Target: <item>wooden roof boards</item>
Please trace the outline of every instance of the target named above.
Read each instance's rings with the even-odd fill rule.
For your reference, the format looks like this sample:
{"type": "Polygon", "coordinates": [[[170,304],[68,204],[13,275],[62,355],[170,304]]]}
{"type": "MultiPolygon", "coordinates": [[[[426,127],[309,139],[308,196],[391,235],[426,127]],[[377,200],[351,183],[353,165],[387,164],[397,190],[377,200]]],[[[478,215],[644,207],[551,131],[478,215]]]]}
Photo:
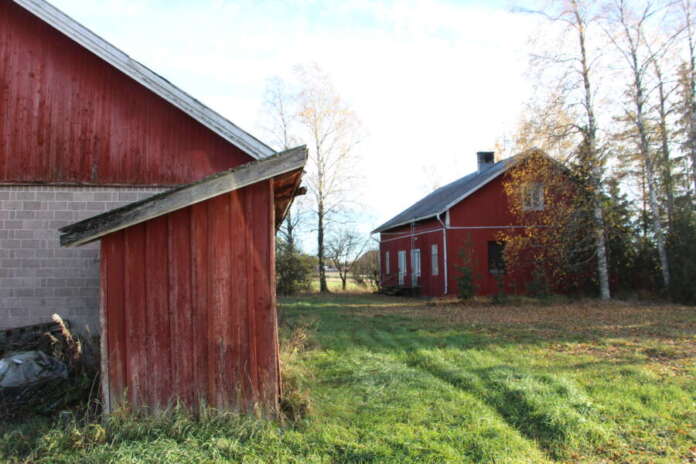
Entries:
{"type": "Polygon", "coordinates": [[[307,159],[307,150],[305,146],[300,146],[261,160],[248,163],[207,177],[194,183],[178,187],[167,191],[64,227],[59,229],[61,245],[68,247],[79,246],[96,240],[103,236],[152,219],[229,192],[269,179],[274,179],[274,185],[279,187],[276,197],[277,207],[281,206],[282,211],[278,211],[284,216],[288,206],[298,189],[303,169],[307,159]]]}

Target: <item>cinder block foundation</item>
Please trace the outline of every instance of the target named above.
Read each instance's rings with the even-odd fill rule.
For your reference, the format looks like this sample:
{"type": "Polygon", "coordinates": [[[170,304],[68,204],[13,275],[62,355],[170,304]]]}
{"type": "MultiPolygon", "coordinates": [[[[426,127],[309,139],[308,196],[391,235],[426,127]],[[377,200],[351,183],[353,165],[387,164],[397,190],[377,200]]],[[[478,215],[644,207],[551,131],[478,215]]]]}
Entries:
{"type": "Polygon", "coordinates": [[[78,248],[63,248],[59,246],[58,232],[59,228],[83,219],[150,196],[163,190],[162,188],[37,186],[0,186],[0,329],[40,323],[49,321],[54,312],[70,320],[76,329],[99,333],[99,251],[98,242],[78,248]]]}

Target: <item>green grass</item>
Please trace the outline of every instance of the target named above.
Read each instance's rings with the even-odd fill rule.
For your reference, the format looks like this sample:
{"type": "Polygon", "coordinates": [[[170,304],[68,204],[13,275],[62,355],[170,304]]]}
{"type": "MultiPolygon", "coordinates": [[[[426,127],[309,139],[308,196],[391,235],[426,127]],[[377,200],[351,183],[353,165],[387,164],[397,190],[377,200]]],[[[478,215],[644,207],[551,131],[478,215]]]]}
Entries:
{"type": "Polygon", "coordinates": [[[178,411],[164,417],[137,420],[116,416],[101,425],[80,423],[68,418],[31,420],[19,425],[0,425],[0,458],[10,462],[80,463],[125,462],[295,462],[299,463],[362,462],[426,463],[453,462],[527,463],[572,462],[684,463],[696,461],[696,309],[676,306],[584,303],[539,305],[529,301],[518,306],[460,305],[423,300],[353,294],[324,296],[312,295],[282,300],[285,345],[300,331],[310,333],[302,349],[287,357],[285,367],[300,398],[309,395],[310,411],[305,417],[286,425],[229,415],[212,415],[195,423],[178,411]]]}

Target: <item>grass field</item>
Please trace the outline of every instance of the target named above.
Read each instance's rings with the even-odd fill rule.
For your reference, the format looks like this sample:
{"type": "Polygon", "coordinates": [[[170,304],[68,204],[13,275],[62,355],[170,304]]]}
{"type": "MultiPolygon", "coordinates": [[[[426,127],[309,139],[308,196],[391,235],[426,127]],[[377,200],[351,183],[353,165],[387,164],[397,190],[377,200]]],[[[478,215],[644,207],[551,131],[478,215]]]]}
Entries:
{"type": "MultiPolygon", "coordinates": [[[[351,277],[348,278],[346,282],[346,290],[342,290],[342,283],[337,272],[327,273],[327,285],[331,293],[365,293],[373,290],[373,287],[369,283],[359,284],[351,277]]],[[[320,286],[318,276],[314,276],[310,282],[310,288],[311,292],[319,292],[320,286]]]]}
{"type": "Polygon", "coordinates": [[[676,306],[619,303],[601,304],[592,301],[569,304],[526,303],[515,306],[493,306],[481,303],[463,305],[367,295],[307,296],[283,300],[282,308],[285,367],[295,408],[308,399],[309,411],[304,418],[284,425],[229,415],[206,418],[196,424],[181,414],[141,421],[116,416],[104,425],[76,423],[70,419],[36,420],[20,425],[0,425],[0,457],[9,462],[97,462],[327,462],[455,462],[536,463],[557,462],[696,463],[696,309],[676,306]]]}

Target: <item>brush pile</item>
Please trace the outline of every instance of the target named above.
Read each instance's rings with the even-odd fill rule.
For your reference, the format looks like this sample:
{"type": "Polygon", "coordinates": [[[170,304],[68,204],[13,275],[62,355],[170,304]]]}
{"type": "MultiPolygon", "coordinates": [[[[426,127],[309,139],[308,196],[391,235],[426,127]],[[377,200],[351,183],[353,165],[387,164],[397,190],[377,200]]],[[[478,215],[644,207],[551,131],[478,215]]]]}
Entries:
{"type": "Polygon", "coordinates": [[[99,353],[94,347],[99,345],[71,332],[67,323],[56,314],[52,323],[4,331],[0,336],[0,420],[13,420],[35,414],[49,415],[69,408],[87,409],[96,404],[98,389],[99,353]]]}

